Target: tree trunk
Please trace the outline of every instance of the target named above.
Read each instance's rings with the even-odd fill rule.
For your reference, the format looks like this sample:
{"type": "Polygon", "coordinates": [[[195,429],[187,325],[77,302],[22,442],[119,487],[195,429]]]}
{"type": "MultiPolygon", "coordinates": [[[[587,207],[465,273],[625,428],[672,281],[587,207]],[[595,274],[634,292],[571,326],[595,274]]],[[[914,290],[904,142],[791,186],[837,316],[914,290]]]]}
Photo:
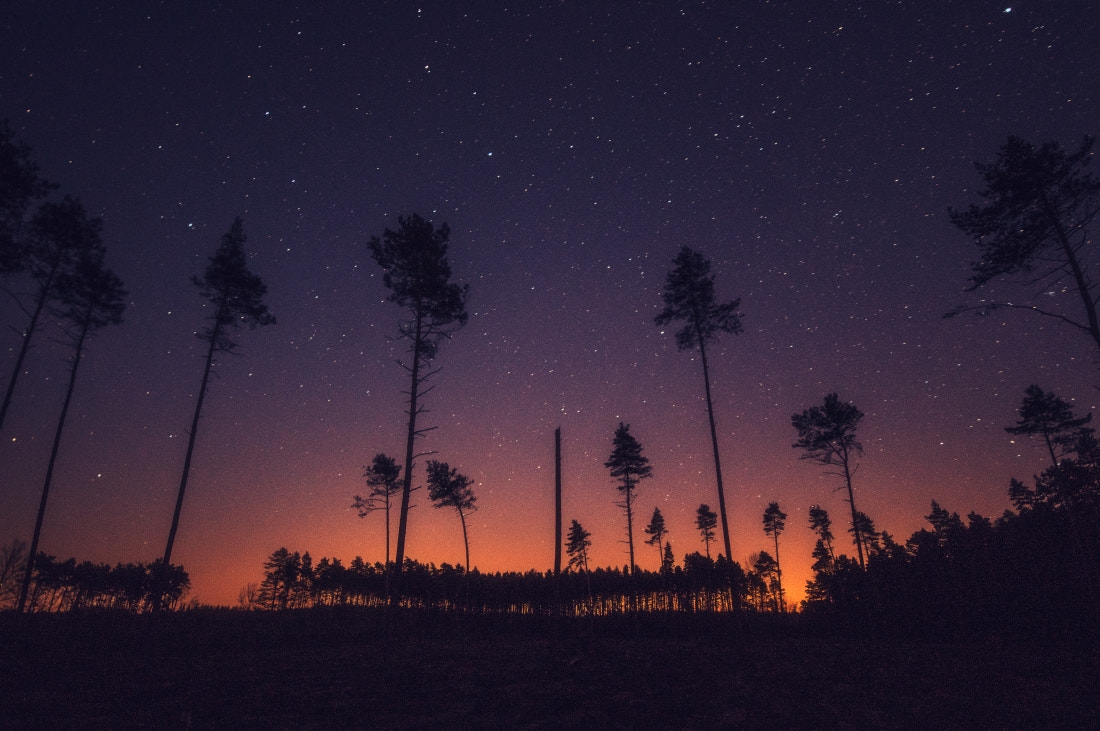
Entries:
{"type": "Polygon", "coordinates": [[[74,391],[78,367],[80,363],[83,348],[90,326],[90,319],[85,319],[78,339],[66,393],[54,438],[31,543],[26,562],[25,570],[17,607],[17,613],[23,613],[33,573],[35,560],[48,497],[65,422],[74,391]]]}
{"type": "Polygon", "coordinates": [[[844,473],[851,511],[853,531],[853,536],[855,540],[860,567],[861,569],[865,569],[865,563],[863,547],[863,540],[861,535],[857,518],[857,512],[854,503],[854,495],[847,453],[843,457],[843,465],[844,473]]]}
{"type": "MultiPolygon", "coordinates": [[[[166,566],[170,565],[171,556],[180,519],[185,492],[189,477],[190,469],[202,407],[207,390],[217,341],[221,326],[220,319],[216,319],[214,328],[209,340],[209,346],[189,436],[184,465],[171,525],[166,545],[163,561],[166,566]]],[[[158,595],[155,599],[155,606],[159,608],[160,600],[158,595]]]]}
{"type": "Polygon", "coordinates": [[[416,329],[413,345],[413,358],[409,402],[406,453],[395,560],[395,570],[399,575],[403,569],[408,513],[411,493],[414,454],[414,445],[416,434],[416,418],[418,411],[419,372],[423,334],[423,317],[418,308],[416,320],[416,329]]]}
{"type": "Polygon", "coordinates": [[[562,538],[562,501],[561,448],[561,430],[559,426],[555,431],[555,537],[554,572],[555,578],[560,574],[561,566],[562,538]]]}
{"type": "Polygon", "coordinates": [[[725,551],[727,560],[733,561],[732,556],[731,545],[719,452],[709,375],[709,368],[704,345],[700,336],[699,344],[704,376],[706,400],[715,467],[719,504],[719,511],[722,525],[725,551]]]}

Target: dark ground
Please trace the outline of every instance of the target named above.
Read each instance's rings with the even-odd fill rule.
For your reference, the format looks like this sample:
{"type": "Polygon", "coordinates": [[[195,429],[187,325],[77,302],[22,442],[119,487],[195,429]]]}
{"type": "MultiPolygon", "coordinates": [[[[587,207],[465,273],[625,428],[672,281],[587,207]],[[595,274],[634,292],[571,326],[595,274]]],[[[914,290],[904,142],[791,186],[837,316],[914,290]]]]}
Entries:
{"type": "Polygon", "coordinates": [[[107,613],[0,617],[0,727],[7,728],[526,728],[1085,728],[1100,723],[1100,656],[1094,643],[1063,639],[955,641],[928,639],[906,641],[848,633],[825,636],[815,628],[762,622],[760,618],[702,617],[563,621],[553,626],[547,618],[475,618],[436,614],[385,614],[363,610],[306,610],[275,613],[198,610],[152,616],[107,613]]]}

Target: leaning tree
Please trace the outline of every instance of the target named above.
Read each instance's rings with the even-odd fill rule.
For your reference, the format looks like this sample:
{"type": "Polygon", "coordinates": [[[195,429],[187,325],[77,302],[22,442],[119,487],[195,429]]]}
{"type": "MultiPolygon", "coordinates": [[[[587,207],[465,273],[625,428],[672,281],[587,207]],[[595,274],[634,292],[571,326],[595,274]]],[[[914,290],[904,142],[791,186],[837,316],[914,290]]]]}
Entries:
{"type": "Polygon", "coordinates": [[[967,291],[974,291],[997,279],[1015,278],[1035,295],[1066,290],[1074,294],[1078,305],[1058,306],[1058,297],[1043,297],[1043,304],[991,300],[975,305],[963,305],[947,315],[969,310],[985,312],[1001,308],[1021,309],[1057,319],[1088,335],[1100,350],[1100,320],[1097,313],[1098,283],[1090,274],[1089,266],[1097,257],[1087,228],[1100,209],[1100,182],[1088,172],[1094,139],[1088,136],[1074,153],[1065,151],[1058,143],[1050,142],[1037,146],[1013,135],[1001,147],[995,163],[975,165],[987,186],[978,193],[984,204],[971,204],[964,210],[949,209],[951,222],[974,240],[980,255],[972,264],[967,291]]]}
{"type": "Polygon", "coordinates": [[[465,553],[465,567],[467,574],[471,571],[467,523],[467,516],[476,509],[476,496],[473,491],[473,479],[459,473],[445,462],[430,460],[427,465],[427,478],[429,497],[437,508],[454,508],[459,516],[462,528],[465,553]]]}
{"type": "Polygon", "coordinates": [[[238,217],[223,237],[217,250],[210,258],[203,277],[192,277],[192,281],[202,295],[212,306],[207,326],[197,337],[207,343],[203,373],[190,431],[181,480],[163,560],[164,564],[169,565],[181,514],[202,407],[208,390],[209,379],[216,364],[217,353],[233,353],[237,344],[233,337],[235,331],[243,324],[253,329],[275,323],[275,319],[263,301],[268,289],[260,277],[249,270],[244,245],[246,240],[242,220],[238,217]]]}
{"type": "Polygon", "coordinates": [[[674,268],[668,273],[663,294],[665,309],[654,318],[657,325],[662,326],[675,321],[681,321],[685,324],[676,334],[677,347],[680,351],[698,348],[702,367],[717,486],[719,511],[721,518],[726,559],[732,561],[731,545],[710,382],[707,349],[708,344],[716,342],[720,333],[738,334],[742,331],[741,319],[738,310],[740,299],[717,303],[714,288],[714,277],[710,272],[710,261],[685,245],[673,261],[674,268]]]}
{"type": "Polygon", "coordinates": [[[858,465],[857,459],[862,453],[862,447],[856,437],[856,428],[864,415],[857,407],[850,403],[840,401],[836,393],[826,395],[823,405],[810,408],[792,416],[792,424],[798,433],[798,440],[792,447],[803,451],[799,458],[814,461],[826,468],[826,474],[839,476],[845,481],[840,489],[846,489],[852,517],[852,531],[861,569],[865,567],[864,550],[859,515],[855,505],[852,483],[852,476],[858,465]]]}
{"type": "Polygon", "coordinates": [[[612,452],[605,466],[609,468],[611,477],[618,480],[617,489],[624,499],[616,505],[624,509],[627,520],[627,537],[630,571],[633,576],[636,570],[633,536],[634,491],[640,480],[652,476],[652,469],[647,458],[642,453],[642,446],[629,430],[629,425],[620,422],[614,435],[612,452]]]}
{"type": "Polygon", "coordinates": [[[467,322],[466,304],[470,287],[451,282],[451,269],[447,256],[450,228],[444,223],[439,229],[415,213],[407,217],[398,217],[399,227],[396,231],[386,228],[381,238],[372,237],[368,243],[372,257],[383,272],[383,284],[390,292],[389,300],[405,310],[406,316],[397,326],[398,338],[408,341],[409,362],[402,364],[411,377],[408,394],[406,448],[396,549],[395,566],[399,573],[403,567],[414,462],[416,458],[415,441],[428,430],[417,426],[417,419],[424,409],[420,401],[425,382],[439,370],[432,367],[440,342],[467,322]]]}
{"type": "Polygon", "coordinates": [[[53,312],[63,324],[73,352],[67,386],[52,445],[18,602],[17,612],[23,612],[31,583],[38,546],[48,498],[66,419],[73,397],[78,371],[88,339],[94,332],[109,325],[121,323],[127,293],[121,281],[104,263],[104,253],[98,239],[89,247],[74,268],[58,276],[57,285],[58,303],[53,312]]]}
{"type": "Polygon", "coordinates": [[[74,268],[81,257],[99,247],[102,224],[99,218],[89,218],[83,206],[77,199],[67,196],[58,202],[48,202],[41,204],[25,229],[25,237],[16,244],[18,260],[8,264],[24,272],[24,277],[29,280],[29,289],[24,295],[14,297],[27,319],[20,334],[21,343],[0,409],[0,428],[11,404],[18,377],[23,372],[24,362],[43,317],[48,314],[50,306],[60,303],[57,279],[74,268]]]}

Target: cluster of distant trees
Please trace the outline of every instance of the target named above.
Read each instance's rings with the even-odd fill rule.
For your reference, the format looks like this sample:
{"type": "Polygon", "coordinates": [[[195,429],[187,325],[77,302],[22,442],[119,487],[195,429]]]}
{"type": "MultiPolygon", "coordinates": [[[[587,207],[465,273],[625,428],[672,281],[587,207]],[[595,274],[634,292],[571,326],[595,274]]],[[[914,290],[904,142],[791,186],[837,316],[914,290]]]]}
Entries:
{"type": "MultiPolygon", "coordinates": [[[[25,610],[30,612],[71,611],[92,608],[109,608],[138,612],[150,610],[158,605],[167,609],[177,608],[191,585],[188,575],[182,568],[156,560],[150,563],[120,563],[114,566],[86,561],[79,563],[73,558],[63,561],[44,553],[39,553],[34,563],[33,579],[25,600],[25,610]]],[[[17,607],[27,555],[27,544],[17,540],[0,547],[0,609],[17,607]]]]}

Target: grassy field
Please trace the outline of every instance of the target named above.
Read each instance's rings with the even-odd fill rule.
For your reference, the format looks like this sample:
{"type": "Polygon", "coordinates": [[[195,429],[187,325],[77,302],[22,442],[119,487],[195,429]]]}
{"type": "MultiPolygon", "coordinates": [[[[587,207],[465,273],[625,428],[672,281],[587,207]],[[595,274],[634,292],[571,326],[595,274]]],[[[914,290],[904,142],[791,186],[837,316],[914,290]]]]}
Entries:
{"type": "Polygon", "coordinates": [[[17,617],[0,614],[0,728],[553,728],[1012,728],[1093,727],[1100,716],[1100,660],[1095,643],[1076,641],[902,641],[848,634],[825,636],[807,627],[731,617],[674,617],[550,622],[547,618],[477,618],[437,614],[406,614],[348,610],[309,610],[275,613],[199,610],[148,617],[111,613],[17,617]]]}

